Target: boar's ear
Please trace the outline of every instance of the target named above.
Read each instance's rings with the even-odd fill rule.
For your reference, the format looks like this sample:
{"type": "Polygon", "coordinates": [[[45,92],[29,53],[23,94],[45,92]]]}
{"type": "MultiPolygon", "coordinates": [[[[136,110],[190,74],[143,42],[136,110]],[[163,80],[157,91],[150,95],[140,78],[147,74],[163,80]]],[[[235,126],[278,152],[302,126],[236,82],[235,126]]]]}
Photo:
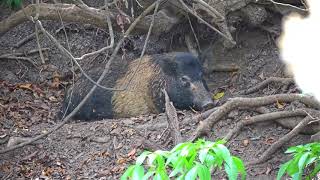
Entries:
{"type": "Polygon", "coordinates": [[[163,72],[167,75],[171,76],[175,76],[177,73],[178,64],[173,60],[168,58],[169,59],[163,59],[160,63],[161,68],[163,72]]]}

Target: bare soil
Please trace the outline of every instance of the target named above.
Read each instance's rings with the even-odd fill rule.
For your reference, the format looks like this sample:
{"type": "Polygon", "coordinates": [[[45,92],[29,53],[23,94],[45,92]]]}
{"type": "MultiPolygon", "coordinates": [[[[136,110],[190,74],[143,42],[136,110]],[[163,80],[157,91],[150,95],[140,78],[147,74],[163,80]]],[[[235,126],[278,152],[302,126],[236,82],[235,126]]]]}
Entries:
{"type": "MultiPolygon", "coordinates": [[[[135,159],[144,149],[141,139],[146,138],[152,142],[169,149],[173,146],[169,133],[166,129],[166,117],[163,113],[159,115],[150,115],[126,119],[85,122],[73,121],[52,134],[47,138],[39,140],[35,144],[4,154],[0,154],[0,179],[30,179],[41,178],[64,179],[118,179],[128,165],[133,163],[135,159]]],[[[33,137],[42,133],[53,127],[60,121],[55,116],[60,107],[64,92],[63,84],[66,85],[72,81],[67,75],[70,67],[70,60],[63,55],[41,34],[41,47],[50,49],[44,54],[47,60],[45,65],[40,65],[40,59],[38,53],[28,56],[38,64],[34,66],[29,62],[21,60],[0,60],[0,123],[1,149],[5,148],[8,137],[33,137]],[[54,78],[57,73],[64,78],[59,79],[62,85],[55,87],[54,78]]],[[[235,97],[239,91],[253,86],[268,77],[274,76],[279,77],[283,76],[283,66],[279,59],[279,53],[275,43],[275,36],[261,29],[244,27],[238,30],[236,35],[237,47],[230,50],[223,49],[219,43],[213,43],[214,51],[208,50],[204,66],[209,69],[216,64],[235,64],[241,68],[236,72],[214,72],[209,74],[207,79],[212,94],[223,91],[226,95],[216,102],[217,107],[222,104],[229,98],[235,97]]],[[[230,141],[230,149],[234,155],[240,156],[245,162],[256,160],[272,143],[290,131],[275,123],[263,123],[244,128],[239,135],[230,141]]],[[[104,47],[108,41],[108,35],[105,31],[88,25],[66,24],[68,37],[71,51],[76,56],[104,47]]],[[[300,135],[292,140],[268,161],[262,164],[251,167],[247,167],[248,179],[274,179],[281,163],[285,162],[289,157],[284,154],[285,149],[290,146],[305,143],[310,137],[306,135],[300,135]]],[[[17,42],[34,32],[34,26],[30,23],[25,23],[13,29],[0,38],[0,54],[29,51],[37,48],[35,38],[18,48],[13,47],[17,42]]],[[[235,126],[236,122],[245,117],[254,115],[253,111],[235,110],[212,128],[212,137],[204,137],[213,141],[223,137],[235,126]]],[[[123,57],[131,60],[138,56],[141,51],[144,36],[131,38],[124,47],[126,53],[123,57]]],[[[178,114],[181,122],[180,126],[183,137],[189,137],[197,127],[197,122],[185,124],[185,119],[196,113],[189,111],[183,111],[178,114]]],[[[167,39],[160,41],[156,39],[151,41],[146,54],[159,53],[170,50],[165,46],[167,39]]],[[[43,24],[66,47],[63,30],[56,31],[62,26],[58,23],[48,21],[43,24]]],[[[249,95],[253,97],[281,93],[285,93],[281,85],[271,85],[263,90],[249,95]]],[[[104,63],[104,55],[79,62],[87,68],[93,63],[104,63]]],[[[280,107],[275,104],[268,107],[271,111],[276,110],[280,107]]],[[[219,172],[217,177],[222,178],[226,176],[219,172]]],[[[204,50],[209,44],[203,44],[204,50]]],[[[279,23],[274,27],[279,29],[279,23]]]]}

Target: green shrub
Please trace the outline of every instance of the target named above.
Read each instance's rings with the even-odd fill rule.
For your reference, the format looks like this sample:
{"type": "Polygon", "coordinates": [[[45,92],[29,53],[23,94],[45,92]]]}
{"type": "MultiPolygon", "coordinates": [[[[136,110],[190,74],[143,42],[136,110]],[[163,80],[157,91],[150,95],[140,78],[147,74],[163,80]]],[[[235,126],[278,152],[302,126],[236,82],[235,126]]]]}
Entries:
{"type": "Polygon", "coordinates": [[[5,5],[11,8],[17,8],[21,6],[22,0],[0,0],[1,5],[2,4],[6,4],[5,5]]]}
{"type": "Polygon", "coordinates": [[[241,159],[231,155],[228,149],[224,145],[225,141],[212,142],[203,140],[199,140],[194,143],[188,142],[180,143],[170,151],[159,151],[151,152],[145,151],[136,159],[136,164],[129,167],[122,176],[120,180],[131,179],[137,180],[144,179],[148,179],[151,177],[156,180],[165,180],[171,178],[192,180],[198,178],[202,180],[207,180],[211,179],[211,172],[216,169],[220,169],[223,167],[229,179],[236,180],[239,174],[241,174],[243,180],[246,176],[246,174],[244,165],[241,159]],[[145,166],[142,165],[145,161],[145,166]]]}
{"type": "Polygon", "coordinates": [[[291,147],[285,152],[292,154],[293,158],[281,166],[276,179],[280,180],[283,175],[287,174],[295,180],[300,179],[302,179],[302,177],[306,170],[311,170],[305,175],[305,179],[310,179],[316,176],[320,169],[320,143],[310,143],[310,144],[295,146],[296,147],[291,147]]]}

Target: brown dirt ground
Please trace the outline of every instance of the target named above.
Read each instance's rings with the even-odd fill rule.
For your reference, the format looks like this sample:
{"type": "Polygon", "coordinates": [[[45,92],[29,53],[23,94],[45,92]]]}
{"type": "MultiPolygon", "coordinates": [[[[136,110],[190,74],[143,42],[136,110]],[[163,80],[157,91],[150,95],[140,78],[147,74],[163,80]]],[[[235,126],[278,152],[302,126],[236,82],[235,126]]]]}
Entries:
{"type": "MultiPolygon", "coordinates": [[[[129,119],[96,121],[90,122],[71,122],[46,138],[38,141],[34,144],[5,154],[0,154],[0,179],[21,179],[42,178],[63,179],[67,178],[78,179],[118,179],[127,165],[134,162],[134,158],[143,150],[141,140],[143,136],[153,142],[168,148],[173,148],[170,136],[166,130],[166,118],[164,114],[143,116],[129,119]],[[103,137],[105,143],[95,142],[103,137]]],[[[16,136],[33,137],[55,126],[59,121],[55,116],[59,109],[64,92],[64,87],[54,88],[53,77],[55,73],[63,75],[68,71],[68,65],[70,60],[65,57],[48,41],[42,35],[41,46],[49,49],[45,56],[48,60],[46,65],[37,65],[37,68],[25,61],[7,60],[0,60],[0,125],[1,149],[5,148],[6,142],[3,138],[16,136]]],[[[235,73],[218,72],[210,74],[207,78],[212,93],[224,90],[225,96],[216,103],[221,106],[229,97],[235,97],[238,91],[253,86],[267,77],[276,76],[282,76],[282,65],[278,56],[278,51],[275,45],[274,36],[258,28],[244,28],[238,30],[236,35],[238,44],[236,48],[229,50],[222,49],[218,43],[214,44],[214,52],[209,51],[207,63],[213,65],[218,63],[237,64],[241,69],[235,73]]],[[[234,155],[239,156],[246,162],[256,159],[273,143],[289,131],[274,123],[264,123],[243,128],[240,134],[231,140],[230,149],[234,155]],[[243,142],[248,140],[248,144],[243,142]]],[[[67,32],[73,54],[78,55],[103,47],[107,41],[107,32],[92,27],[73,24],[68,24],[67,32]]],[[[280,164],[284,162],[289,158],[283,153],[287,147],[305,142],[310,136],[300,135],[292,140],[268,161],[262,164],[247,168],[248,179],[274,179],[280,164]]],[[[17,49],[13,45],[34,31],[32,23],[25,23],[10,31],[0,38],[0,54],[28,51],[37,48],[35,38],[17,49]]],[[[206,139],[214,140],[221,138],[232,129],[238,120],[255,114],[253,112],[235,110],[213,127],[211,136],[206,139]]],[[[181,131],[184,137],[189,137],[196,128],[198,123],[184,124],[185,118],[195,114],[189,111],[184,111],[178,115],[181,122],[181,131]]],[[[132,37],[133,41],[124,47],[128,50],[125,58],[131,59],[137,56],[141,49],[141,37],[132,37]]],[[[62,31],[56,32],[60,27],[59,23],[49,22],[44,22],[45,27],[65,46],[65,39],[62,31]]],[[[280,85],[271,85],[264,89],[249,96],[253,97],[280,93],[284,93],[280,85]]],[[[167,51],[158,42],[152,41],[146,54],[167,51]]],[[[103,55],[79,63],[86,66],[92,62],[103,62],[103,55]]],[[[28,57],[37,62],[41,62],[37,53],[28,57]]],[[[267,107],[272,110],[277,110],[276,104],[267,107]]],[[[224,174],[218,173],[218,178],[224,178],[224,174]]],[[[66,84],[70,79],[65,80],[61,79],[62,83],[66,84]]],[[[1,19],[5,17],[3,12],[1,19]]]]}

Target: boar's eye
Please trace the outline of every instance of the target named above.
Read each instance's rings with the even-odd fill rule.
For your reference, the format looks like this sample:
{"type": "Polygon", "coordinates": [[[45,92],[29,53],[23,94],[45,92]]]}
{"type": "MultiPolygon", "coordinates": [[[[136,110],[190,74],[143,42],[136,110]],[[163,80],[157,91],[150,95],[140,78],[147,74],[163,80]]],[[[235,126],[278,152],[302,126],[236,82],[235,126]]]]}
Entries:
{"type": "Polygon", "coordinates": [[[183,86],[188,87],[190,86],[190,81],[191,81],[189,77],[188,76],[184,76],[180,78],[183,86]]]}

